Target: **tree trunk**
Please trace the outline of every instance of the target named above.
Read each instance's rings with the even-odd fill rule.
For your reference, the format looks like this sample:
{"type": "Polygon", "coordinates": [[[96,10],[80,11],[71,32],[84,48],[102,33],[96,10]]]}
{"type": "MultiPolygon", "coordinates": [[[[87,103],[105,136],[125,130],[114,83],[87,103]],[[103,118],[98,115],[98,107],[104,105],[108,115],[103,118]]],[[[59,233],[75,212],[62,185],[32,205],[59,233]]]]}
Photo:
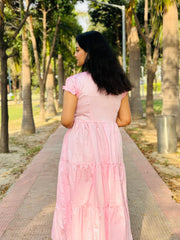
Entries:
{"type": "Polygon", "coordinates": [[[22,94],[22,75],[19,79],[19,103],[21,103],[23,99],[22,94]]]}
{"type": "MultiPolygon", "coordinates": [[[[41,77],[40,65],[38,53],[37,48],[37,44],[36,39],[34,33],[33,23],[33,19],[31,15],[27,20],[29,25],[29,29],[31,37],[32,44],[33,48],[34,55],[36,66],[37,73],[39,82],[42,80],[41,77]]],[[[30,0],[26,0],[27,5],[28,5],[29,1],[30,0]]]]}
{"type": "Polygon", "coordinates": [[[148,0],[145,0],[144,15],[144,24],[145,34],[141,29],[140,24],[138,20],[137,16],[134,10],[133,11],[137,27],[137,28],[139,32],[146,44],[146,53],[147,73],[147,87],[146,106],[146,127],[150,129],[155,127],[154,113],[153,104],[153,83],[155,76],[155,72],[153,72],[157,69],[155,68],[156,64],[152,63],[153,62],[152,58],[152,54],[151,43],[153,38],[154,32],[155,31],[150,32],[150,30],[148,26],[148,11],[149,7],[148,4],[148,0]]]}
{"type": "Polygon", "coordinates": [[[157,43],[154,49],[153,56],[153,60],[151,57],[151,43],[145,45],[148,48],[146,54],[147,52],[147,88],[146,107],[146,112],[147,128],[152,129],[155,127],[155,122],[153,104],[153,83],[154,81],[157,68],[159,55],[159,44],[157,43]]]}
{"type": "Polygon", "coordinates": [[[46,27],[47,29],[47,24],[46,20],[47,16],[47,12],[43,9],[43,38],[43,42],[42,59],[42,63],[43,77],[39,84],[40,84],[40,112],[41,120],[44,121],[45,121],[45,86],[44,77],[46,69],[46,46],[47,32],[46,27]]]}
{"type": "Polygon", "coordinates": [[[52,64],[50,64],[48,73],[47,78],[46,84],[47,98],[47,103],[46,116],[49,117],[55,116],[57,114],[54,102],[54,80],[52,68],[52,64]]]}
{"type": "Polygon", "coordinates": [[[62,107],[63,103],[63,90],[62,88],[64,84],[64,72],[63,59],[61,54],[58,54],[58,79],[59,91],[58,106],[61,107],[62,107]]]}
{"type": "Polygon", "coordinates": [[[47,42],[46,44],[47,36],[47,13],[43,8],[43,42],[42,57],[43,73],[43,79],[45,74],[46,68],[46,46],[47,42]]]}
{"type": "Polygon", "coordinates": [[[136,27],[131,27],[130,33],[128,37],[129,55],[129,77],[131,82],[133,86],[133,88],[131,92],[130,104],[131,108],[132,116],[133,119],[139,119],[143,117],[143,113],[141,100],[140,93],[140,54],[139,39],[137,29],[136,27]]]}
{"type": "Polygon", "coordinates": [[[46,83],[47,75],[48,75],[49,67],[51,62],[51,58],[52,59],[55,46],[57,37],[58,37],[58,31],[60,23],[61,18],[59,17],[61,16],[59,16],[57,21],[55,31],[54,33],[52,45],[50,51],[49,58],[47,62],[47,66],[46,67],[45,72],[43,72],[43,79],[44,83],[46,83]]]}
{"type": "Polygon", "coordinates": [[[55,95],[55,106],[57,111],[58,109],[58,91],[57,86],[58,88],[58,83],[56,78],[57,74],[57,68],[56,70],[57,65],[56,67],[57,64],[55,55],[53,58],[54,60],[54,66],[53,77],[54,81],[55,95]]]}
{"type": "Polygon", "coordinates": [[[45,113],[45,109],[44,105],[45,101],[44,95],[45,97],[45,87],[48,73],[51,59],[53,55],[53,53],[55,46],[56,41],[58,34],[58,30],[61,18],[59,17],[57,21],[55,32],[53,37],[53,41],[52,46],[50,50],[50,54],[49,59],[46,64],[46,48],[47,32],[46,27],[47,29],[47,21],[46,23],[47,12],[45,11],[43,11],[43,54],[42,59],[43,57],[43,81],[40,85],[40,112],[43,120],[43,118],[45,119],[44,115],[45,113]]]}
{"type": "MultiPolygon", "coordinates": [[[[36,39],[34,34],[33,23],[33,19],[31,15],[28,19],[29,29],[31,37],[32,44],[33,48],[34,55],[36,66],[37,74],[39,82],[40,90],[40,113],[41,119],[44,123],[45,119],[45,88],[43,83],[43,79],[41,78],[41,74],[39,58],[37,48],[37,44],[36,39]]],[[[43,43],[43,51],[46,52],[45,43],[43,43]]],[[[45,36],[43,39],[43,42],[45,41],[46,42],[46,38],[45,36]],[[44,39],[45,38],[45,40],[44,39]]],[[[45,61],[45,58],[43,61],[43,65],[45,61]]],[[[43,57],[44,57],[44,53],[43,53],[43,57]]],[[[28,2],[27,0],[25,1],[28,2]]]]}
{"type": "MultiPolygon", "coordinates": [[[[6,49],[6,45],[4,41],[4,21],[2,17],[0,16],[0,60],[0,64],[1,76],[0,74],[1,82],[1,148],[1,152],[6,153],[10,152],[9,151],[9,144],[8,125],[8,113],[7,94],[7,60],[6,49]]],[[[0,10],[2,15],[4,15],[4,5],[3,0],[0,0],[0,10]]]]}
{"type": "MultiPolygon", "coordinates": [[[[32,15],[31,18],[28,19],[30,33],[31,35],[31,39],[33,47],[34,56],[36,64],[36,68],[39,82],[40,90],[40,113],[41,119],[44,123],[45,119],[45,86],[43,82],[43,78],[41,78],[41,74],[39,58],[37,48],[37,44],[36,39],[34,33],[33,26],[32,15]]],[[[43,40],[43,51],[44,53],[46,50],[45,45],[46,41],[46,37],[44,37],[43,40]],[[45,44],[44,42],[45,40],[45,44]]],[[[45,57],[43,52],[43,63],[44,64],[45,62],[45,57]]]]}
{"type": "Polygon", "coordinates": [[[14,77],[13,75],[13,87],[14,99],[14,103],[17,104],[17,80],[18,78],[17,73],[14,77]]]}
{"type": "Polygon", "coordinates": [[[155,73],[153,72],[152,65],[151,60],[152,62],[151,51],[151,42],[149,41],[147,42],[146,43],[146,52],[147,70],[147,88],[146,105],[146,121],[147,127],[148,129],[152,129],[155,128],[154,110],[153,107],[153,82],[155,77],[155,73]]]}
{"type": "Polygon", "coordinates": [[[176,118],[176,129],[179,140],[180,138],[180,116],[179,93],[179,84],[178,86],[179,80],[179,43],[178,20],[178,13],[176,4],[172,3],[167,9],[164,14],[163,17],[163,88],[162,86],[163,92],[162,90],[163,98],[163,108],[162,113],[165,115],[174,115],[176,118]]]}
{"type": "Polygon", "coordinates": [[[148,25],[148,13],[149,7],[148,0],[145,0],[144,19],[144,23],[146,39],[146,52],[147,70],[147,87],[146,106],[146,120],[147,128],[150,129],[155,128],[154,110],[153,107],[153,81],[155,76],[153,76],[152,65],[152,55],[151,57],[152,51],[151,44],[150,33],[148,25]]]}
{"type": "Polygon", "coordinates": [[[153,101],[153,82],[155,77],[155,73],[153,72],[152,67],[150,64],[147,69],[147,88],[146,105],[146,124],[148,129],[152,129],[155,128],[155,120],[154,116],[153,101]]]}
{"type": "Polygon", "coordinates": [[[29,53],[27,39],[27,31],[25,27],[22,32],[22,78],[23,98],[23,117],[22,121],[21,132],[24,134],[31,134],[35,133],[35,126],[34,121],[32,108],[31,89],[31,79],[30,68],[29,53]]]}
{"type": "Polygon", "coordinates": [[[45,120],[45,86],[44,77],[46,69],[46,49],[47,31],[47,12],[44,8],[42,11],[43,17],[43,40],[42,59],[42,78],[41,76],[39,59],[37,49],[37,45],[36,40],[34,35],[32,17],[29,21],[30,31],[33,47],[34,55],[36,63],[40,89],[40,117],[42,122],[46,121],[45,120]]]}

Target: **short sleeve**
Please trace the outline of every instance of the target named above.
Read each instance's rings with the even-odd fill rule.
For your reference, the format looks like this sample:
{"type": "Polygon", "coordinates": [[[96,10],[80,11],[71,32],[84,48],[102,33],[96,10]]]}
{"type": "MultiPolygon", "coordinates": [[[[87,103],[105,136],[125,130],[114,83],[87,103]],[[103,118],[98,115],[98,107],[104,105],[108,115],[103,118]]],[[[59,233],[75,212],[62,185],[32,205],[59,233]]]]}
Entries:
{"type": "Polygon", "coordinates": [[[120,99],[123,99],[127,94],[127,92],[124,92],[121,94],[122,98],[120,99]]]}
{"type": "Polygon", "coordinates": [[[63,85],[63,90],[67,91],[74,95],[77,95],[78,93],[77,85],[76,80],[74,76],[70,76],[72,77],[67,78],[64,87],[63,85]]]}

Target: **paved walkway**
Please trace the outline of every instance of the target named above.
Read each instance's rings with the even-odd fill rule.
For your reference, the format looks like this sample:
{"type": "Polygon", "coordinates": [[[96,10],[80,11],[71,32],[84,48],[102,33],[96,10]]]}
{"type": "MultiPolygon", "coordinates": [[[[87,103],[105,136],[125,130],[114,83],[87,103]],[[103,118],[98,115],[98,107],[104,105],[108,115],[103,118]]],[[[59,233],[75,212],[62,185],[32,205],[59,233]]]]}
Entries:
{"type": "MultiPolygon", "coordinates": [[[[31,163],[15,184],[11,188],[6,196],[0,204],[0,240],[51,240],[50,236],[53,214],[56,198],[56,189],[58,165],[62,141],[66,129],[60,126],[56,132],[49,138],[44,147],[35,157],[31,163]]],[[[124,147],[124,158],[127,172],[128,194],[132,231],[134,240],[180,240],[180,206],[172,200],[171,193],[151,166],[132,140],[123,129],[121,129],[124,147]]]]}

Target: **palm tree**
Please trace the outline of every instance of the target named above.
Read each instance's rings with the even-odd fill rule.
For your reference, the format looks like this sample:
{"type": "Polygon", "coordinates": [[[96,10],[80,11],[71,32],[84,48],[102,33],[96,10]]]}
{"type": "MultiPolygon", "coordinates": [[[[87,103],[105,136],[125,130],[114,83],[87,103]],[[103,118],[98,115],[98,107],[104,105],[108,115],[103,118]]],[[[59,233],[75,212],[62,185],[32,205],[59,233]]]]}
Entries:
{"type": "MultiPolygon", "coordinates": [[[[60,7],[57,0],[53,1],[43,0],[45,1],[39,1],[39,3],[38,10],[43,13],[42,14],[43,36],[43,40],[42,45],[43,45],[42,50],[42,77],[40,83],[39,81],[40,89],[40,110],[41,120],[45,122],[45,89],[47,77],[49,70],[50,65],[53,55],[55,47],[59,29],[60,24],[61,20],[60,7]],[[51,29],[55,30],[54,31],[51,44],[49,56],[49,58],[47,61],[47,49],[48,31],[51,29]],[[47,23],[47,19],[49,13],[52,16],[49,18],[53,20],[48,22],[50,23],[48,25],[47,23]]],[[[68,3],[66,4],[70,4],[72,3],[68,3]]],[[[64,9],[64,7],[61,8],[64,9]]]]}
{"type": "Polygon", "coordinates": [[[31,89],[31,78],[30,65],[29,54],[27,38],[27,30],[25,26],[22,32],[22,79],[23,99],[23,117],[22,121],[21,132],[24,134],[30,134],[35,133],[35,126],[34,121],[32,108],[31,89]]]}
{"type": "Polygon", "coordinates": [[[178,14],[176,1],[171,1],[169,0],[164,7],[163,22],[163,75],[162,73],[163,79],[162,86],[163,106],[162,113],[165,115],[174,115],[176,118],[176,129],[178,138],[180,139],[180,116],[179,93],[179,41],[178,18],[178,14]]]}
{"type": "Polygon", "coordinates": [[[155,78],[155,75],[157,68],[159,56],[159,35],[160,23],[161,22],[156,19],[156,15],[153,15],[153,11],[152,10],[154,7],[154,3],[151,1],[150,5],[148,0],[145,0],[144,13],[144,29],[145,31],[143,32],[136,14],[134,10],[133,11],[133,12],[136,22],[137,27],[140,34],[146,45],[146,55],[147,75],[147,86],[146,107],[146,120],[147,128],[154,128],[155,126],[154,112],[153,105],[153,82],[155,78]],[[149,4],[151,8],[151,10],[150,19],[149,17],[149,4]],[[152,49],[152,43],[154,43],[154,49],[152,49]]]}
{"type": "Polygon", "coordinates": [[[130,103],[132,115],[133,120],[134,119],[138,119],[142,118],[143,114],[142,106],[141,102],[140,91],[140,54],[139,39],[137,29],[136,27],[131,27],[130,34],[128,38],[129,46],[129,77],[131,82],[133,86],[131,93],[130,103]]]}
{"type": "Polygon", "coordinates": [[[128,8],[126,12],[127,39],[129,55],[129,77],[131,82],[133,86],[133,88],[131,92],[130,104],[131,108],[132,116],[133,119],[139,119],[143,117],[143,113],[141,100],[140,93],[140,68],[141,62],[140,53],[139,38],[137,28],[134,23],[132,9],[133,5],[136,5],[136,1],[132,0],[131,0],[129,4],[128,8]]]}
{"type": "Polygon", "coordinates": [[[55,116],[57,114],[54,102],[54,78],[52,69],[52,65],[51,62],[49,68],[48,72],[46,84],[47,98],[47,104],[46,113],[47,117],[55,116]]]}
{"type": "Polygon", "coordinates": [[[0,0],[0,45],[0,57],[1,81],[1,151],[5,153],[9,152],[9,145],[8,126],[8,114],[7,95],[7,58],[6,51],[7,47],[5,42],[4,39],[5,32],[4,31],[4,1],[2,0],[0,0]]]}
{"type": "Polygon", "coordinates": [[[27,10],[25,15],[21,22],[17,27],[16,25],[16,29],[13,36],[12,34],[10,38],[9,38],[5,30],[5,27],[7,19],[5,17],[5,13],[4,8],[5,10],[5,4],[7,4],[7,7],[11,7],[11,11],[13,8],[14,1],[10,0],[0,0],[0,55],[1,81],[1,152],[5,153],[9,152],[9,143],[8,122],[8,114],[7,93],[7,76],[8,78],[7,69],[7,59],[12,56],[7,56],[6,51],[10,46],[11,48],[12,40],[13,38],[14,40],[23,26],[26,20],[29,15],[29,10],[30,6],[33,1],[34,0],[30,0],[28,6],[27,5],[27,10]],[[4,39],[6,36],[6,42],[4,39]]]}
{"type": "Polygon", "coordinates": [[[63,90],[62,88],[64,84],[64,73],[63,58],[62,56],[59,52],[58,57],[58,84],[59,88],[58,101],[58,106],[61,107],[62,107],[63,103],[63,90]]]}

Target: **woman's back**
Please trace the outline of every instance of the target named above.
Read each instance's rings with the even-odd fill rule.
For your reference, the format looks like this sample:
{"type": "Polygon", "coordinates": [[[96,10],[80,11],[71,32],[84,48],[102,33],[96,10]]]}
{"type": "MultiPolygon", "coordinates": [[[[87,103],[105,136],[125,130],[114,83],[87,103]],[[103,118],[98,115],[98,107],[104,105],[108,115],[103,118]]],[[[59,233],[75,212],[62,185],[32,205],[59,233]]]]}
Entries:
{"type": "Polygon", "coordinates": [[[86,72],[82,72],[82,73],[77,74],[67,79],[66,85],[64,89],[71,92],[72,93],[77,95],[78,99],[78,101],[75,116],[75,121],[77,120],[92,121],[107,121],[116,122],[117,114],[120,107],[120,105],[123,94],[117,95],[108,95],[105,93],[98,91],[97,85],[94,82],[90,74],[86,72]]]}

